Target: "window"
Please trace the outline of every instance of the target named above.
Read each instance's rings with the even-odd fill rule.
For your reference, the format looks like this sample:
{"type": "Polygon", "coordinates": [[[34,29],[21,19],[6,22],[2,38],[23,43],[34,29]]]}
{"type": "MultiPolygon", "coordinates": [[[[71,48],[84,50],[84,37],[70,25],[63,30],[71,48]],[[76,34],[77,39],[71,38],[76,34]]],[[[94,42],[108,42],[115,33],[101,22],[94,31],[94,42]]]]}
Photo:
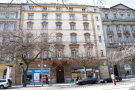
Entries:
{"type": "Polygon", "coordinates": [[[121,36],[118,36],[118,41],[121,42],[122,40],[121,36]]]}
{"type": "Polygon", "coordinates": [[[57,15],[56,19],[59,20],[61,19],[61,16],[59,15],[57,15]]]}
{"type": "Polygon", "coordinates": [[[4,29],[4,25],[2,24],[0,24],[0,31],[3,31],[4,29]]]}
{"type": "Polygon", "coordinates": [[[120,29],[119,25],[116,25],[116,30],[119,31],[120,29]]]}
{"type": "Polygon", "coordinates": [[[73,49],[72,52],[72,57],[76,57],[77,56],[77,52],[76,49],[73,49]]]}
{"type": "Polygon", "coordinates": [[[1,36],[0,38],[0,43],[4,42],[3,41],[3,38],[1,36]]]}
{"type": "Polygon", "coordinates": [[[98,24],[97,26],[97,30],[100,30],[100,26],[98,24]]]}
{"type": "Polygon", "coordinates": [[[99,20],[97,15],[96,17],[96,21],[98,21],[99,20]]]}
{"type": "Polygon", "coordinates": [[[70,28],[71,30],[75,30],[75,25],[71,25],[70,28]]]}
{"type": "Polygon", "coordinates": [[[87,16],[83,16],[83,20],[87,20],[87,16]]]}
{"type": "Polygon", "coordinates": [[[84,25],[84,30],[88,30],[88,25],[84,25]]]}
{"type": "Polygon", "coordinates": [[[103,50],[100,50],[101,56],[101,57],[105,57],[104,56],[103,50]]]}
{"type": "Polygon", "coordinates": [[[47,11],[47,7],[43,7],[43,11],[47,11]]]}
{"type": "Polygon", "coordinates": [[[34,7],[29,7],[29,10],[32,11],[34,10],[34,7]]]}
{"type": "Polygon", "coordinates": [[[42,35],[41,39],[43,43],[47,42],[47,37],[43,36],[42,35]]]}
{"type": "Polygon", "coordinates": [[[133,25],[130,26],[131,31],[135,30],[134,29],[133,25]]]}
{"type": "Polygon", "coordinates": [[[72,43],[76,42],[76,37],[72,37],[71,39],[72,41],[71,40],[72,43]]]}
{"type": "Polygon", "coordinates": [[[109,36],[109,43],[112,43],[113,39],[112,36],[109,36]]]}
{"type": "Polygon", "coordinates": [[[133,36],[133,40],[135,41],[135,36],[133,36]]]}
{"type": "Polygon", "coordinates": [[[124,32],[125,31],[127,30],[125,24],[123,27],[124,32]]]}
{"type": "Polygon", "coordinates": [[[128,19],[130,19],[131,15],[129,13],[128,15],[128,19]]]}
{"type": "Polygon", "coordinates": [[[125,38],[127,43],[129,40],[129,36],[125,36],[127,37],[125,38]]]}
{"type": "Polygon", "coordinates": [[[105,14],[105,19],[109,19],[108,16],[108,14],[105,14]]]}
{"type": "Polygon", "coordinates": [[[73,11],[73,8],[69,8],[69,11],[73,11]]]}
{"type": "Polygon", "coordinates": [[[47,20],[47,15],[43,15],[42,18],[43,20],[47,20]]]}
{"type": "Polygon", "coordinates": [[[74,20],[74,16],[70,16],[70,20],[74,20]]]}
{"type": "Polygon", "coordinates": [[[14,29],[14,24],[10,24],[9,29],[11,31],[15,30],[14,29]]]}
{"type": "Polygon", "coordinates": [[[30,58],[30,52],[27,52],[26,57],[26,58],[30,58]]]}
{"type": "Polygon", "coordinates": [[[33,24],[28,24],[27,27],[30,31],[31,30],[33,29],[33,24]]]}
{"type": "Polygon", "coordinates": [[[28,19],[33,19],[33,15],[31,13],[29,16],[28,14],[28,19]]]}
{"type": "Polygon", "coordinates": [[[11,19],[15,19],[16,18],[16,14],[15,13],[11,13],[9,17],[11,19]]]}
{"type": "Polygon", "coordinates": [[[102,41],[102,40],[101,36],[98,36],[100,44],[102,41]]]}
{"type": "Polygon", "coordinates": [[[86,10],[87,9],[82,9],[82,12],[85,12],[86,10]]]}
{"type": "Polygon", "coordinates": [[[119,14],[121,15],[121,19],[124,19],[124,14],[119,14]]]}
{"type": "Polygon", "coordinates": [[[43,59],[47,57],[46,51],[42,51],[42,59],[43,59]]]}
{"type": "Polygon", "coordinates": [[[56,7],[56,11],[60,11],[61,9],[62,8],[56,7]]]}
{"type": "Polygon", "coordinates": [[[110,25],[107,25],[107,31],[110,31],[110,25]]]}
{"type": "Polygon", "coordinates": [[[87,56],[90,57],[91,55],[91,51],[89,50],[87,50],[87,56]]]}
{"type": "Polygon", "coordinates": [[[47,25],[45,24],[43,24],[42,27],[43,30],[47,30],[47,25]]]}
{"type": "Polygon", "coordinates": [[[0,18],[6,18],[6,13],[0,13],[0,18]]]}
{"type": "Polygon", "coordinates": [[[85,38],[85,42],[90,42],[90,40],[89,36],[86,36],[85,38]]]}
{"type": "Polygon", "coordinates": [[[29,44],[32,40],[32,38],[30,37],[29,38],[28,36],[27,41],[29,44]]]}
{"type": "Polygon", "coordinates": [[[57,25],[57,30],[61,30],[61,25],[57,25]]]}
{"type": "Polygon", "coordinates": [[[59,50],[57,52],[57,58],[62,58],[62,52],[63,51],[59,50]]]}
{"type": "Polygon", "coordinates": [[[97,9],[94,9],[94,12],[97,12],[97,9]]]}
{"type": "Polygon", "coordinates": [[[56,37],[56,41],[58,42],[62,42],[62,37],[58,36],[60,37],[56,37]]]}
{"type": "Polygon", "coordinates": [[[13,37],[9,37],[8,39],[8,43],[12,42],[13,41],[13,37]]]}
{"type": "Polygon", "coordinates": [[[117,19],[117,15],[115,13],[114,15],[114,19],[117,19]]]}

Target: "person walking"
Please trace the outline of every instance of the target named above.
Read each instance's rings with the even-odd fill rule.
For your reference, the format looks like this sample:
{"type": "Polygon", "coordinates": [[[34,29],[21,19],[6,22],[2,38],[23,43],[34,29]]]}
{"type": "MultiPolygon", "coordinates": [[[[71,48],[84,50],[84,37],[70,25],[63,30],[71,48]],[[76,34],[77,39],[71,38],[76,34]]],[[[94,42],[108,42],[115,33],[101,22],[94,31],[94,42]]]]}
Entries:
{"type": "Polygon", "coordinates": [[[116,78],[114,74],[111,74],[112,81],[115,86],[116,84],[116,78]]]}
{"type": "Polygon", "coordinates": [[[49,84],[48,79],[48,77],[47,74],[45,80],[46,78],[46,84],[49,84]]]}

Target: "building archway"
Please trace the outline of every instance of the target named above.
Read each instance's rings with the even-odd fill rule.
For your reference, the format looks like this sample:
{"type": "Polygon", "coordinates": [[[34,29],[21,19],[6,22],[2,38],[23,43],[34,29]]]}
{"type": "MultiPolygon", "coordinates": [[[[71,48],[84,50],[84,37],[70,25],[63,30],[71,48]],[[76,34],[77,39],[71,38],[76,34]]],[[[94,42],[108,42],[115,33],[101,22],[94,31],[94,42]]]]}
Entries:
{"type": "Polygon", "coordinates": [[[58,66],[56,69],[56,82],[59,83],[64,83],[64,68],[62,66],[58,66]]]}

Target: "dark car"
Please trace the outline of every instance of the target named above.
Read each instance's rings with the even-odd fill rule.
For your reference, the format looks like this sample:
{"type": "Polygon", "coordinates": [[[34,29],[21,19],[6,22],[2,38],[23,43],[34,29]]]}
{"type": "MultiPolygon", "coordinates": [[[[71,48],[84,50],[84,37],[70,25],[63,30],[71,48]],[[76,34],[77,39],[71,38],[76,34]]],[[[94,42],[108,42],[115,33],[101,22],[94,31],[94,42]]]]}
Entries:
{"type": "Polygon", "coordinates": [[[122,81],[122,77],[116,76],[116,78],[117,82],[122,81]]]}
{"type": "MultiPolygon", "coordinates": [[[[112,78],[110,76],[109,78],[105,78],[99,81],[101,83],[107,83],[112,82],[112,78]]],[[[118,76],[116,76],[116,80],[117,82],[122,80],[122,78],[118,76]]]]}
{"type": "Polygon", "coordinates": [[[99,81],[101,83],[105,83],[112,82],[112,80],[109,76],[109,78],[105,78],[99,81]]]}
{"type": "Polygon", "coordinates": [[[92,84],[94,84],[98,82],[97,78],[88,78],[81,80],[77,81],[77,83],[75,84],[79,85],[92,84]]]}

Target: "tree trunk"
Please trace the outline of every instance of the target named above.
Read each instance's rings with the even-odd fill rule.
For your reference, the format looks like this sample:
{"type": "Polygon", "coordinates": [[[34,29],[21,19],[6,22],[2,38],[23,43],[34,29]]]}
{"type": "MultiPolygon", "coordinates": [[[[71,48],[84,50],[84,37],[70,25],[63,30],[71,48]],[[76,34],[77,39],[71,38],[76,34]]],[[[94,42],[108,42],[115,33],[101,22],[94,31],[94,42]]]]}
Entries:
{"type": "Polygon", "coordinates": [[[28,65],[27,63],[26,68],[24,71],[23,69],[24,73],[23,71],[24,75],[24,76],[23,80],[24,78],[23,82],[24,80],[23,87],[25,87],[27,86],[27,71],[29,67],[29,63],[28,65]]]}

